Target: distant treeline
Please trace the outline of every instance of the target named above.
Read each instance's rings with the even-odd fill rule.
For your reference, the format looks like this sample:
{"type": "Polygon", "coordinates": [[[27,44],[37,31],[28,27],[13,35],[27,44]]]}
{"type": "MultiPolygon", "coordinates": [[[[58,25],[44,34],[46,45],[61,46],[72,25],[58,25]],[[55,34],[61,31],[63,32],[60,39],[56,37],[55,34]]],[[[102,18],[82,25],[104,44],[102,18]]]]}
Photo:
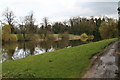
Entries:
{"type": "Polygon", "coordinates": [[[89,18],[75,17],[71,18],[67,21],[59,22],[55,22],[51,24],[49,22],[48,18],[43,18],[43,21],[40,27],[37,27],[40,25],[35,25],[35,21],[34,14],[32,13],[26,16],[21,19],[20,20],[17,24],[17,26],[15,25],[17,21],[14,19],[16,18],[13,12],[14,11],[12,11],[8,9],[6,9],[4,13],[3,11],[3,15],[5,19],[6,23],[2,23],[2,28],[3,32],[2,35],[4,36],[3,39],[9,36],[7,35],[10,34],[23,34],[23,37],[25,37],[25,34],[31,34],[32,37],[32,34],[41,34],[45,37],[43,38],[47,37],[48,34],[62,34],[67,33],[69,34],[80,35],[84,33],[86,33],[88,35],[93,35],[95,40],[107,39],[117,37],[118,35],[118,31],[117,24],[118,26],[118,21],[111,18],[106,17],[100,18],[96,18],[92,17],[88,19],[89,18]]]}

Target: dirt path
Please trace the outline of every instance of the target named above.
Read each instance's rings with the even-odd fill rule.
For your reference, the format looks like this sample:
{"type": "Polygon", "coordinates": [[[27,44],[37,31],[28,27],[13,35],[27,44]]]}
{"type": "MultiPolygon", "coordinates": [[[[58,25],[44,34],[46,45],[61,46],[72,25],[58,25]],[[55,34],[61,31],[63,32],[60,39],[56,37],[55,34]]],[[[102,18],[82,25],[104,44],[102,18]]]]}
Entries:
{"type": "Polygon", "coordinates": [[[119,71],[119,65],[118,67],[119,63],[118,59],[119,59],[118,55],[120,55],[119,49],[120,51],[120,45],[118,47],[118,42],[120,44],[120,41],[118,41],[114,43],[113,43],[107,47],[101,52],[97,54],[93,57],[93,62],[90,68],[83,77],[84,78],[114,78],[118,77],[119,71]]]}

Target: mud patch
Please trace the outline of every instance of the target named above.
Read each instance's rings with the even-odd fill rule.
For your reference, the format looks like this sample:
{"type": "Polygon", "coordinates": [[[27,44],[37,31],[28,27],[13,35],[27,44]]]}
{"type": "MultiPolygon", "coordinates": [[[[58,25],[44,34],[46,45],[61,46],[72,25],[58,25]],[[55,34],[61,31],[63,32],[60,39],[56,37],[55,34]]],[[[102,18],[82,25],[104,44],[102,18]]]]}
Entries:
{"type": "Polygon", "coordinates": [[[120,54],[115,54],[120,52],[117,50],[120,50],[120,45],[117,44],[120,44],[120,41],[116,41],[118,42],[113,43],[107,47],[101,52],[97,54],[93,57],[93,61],[94,60],[91,67],[90,68],[84,76],[83,78],[117,78],[119,74],[120,70],[119,69],[120,63],[117,63],[120,61],[120,57],[117,55],[120,55],[120,54]]]}

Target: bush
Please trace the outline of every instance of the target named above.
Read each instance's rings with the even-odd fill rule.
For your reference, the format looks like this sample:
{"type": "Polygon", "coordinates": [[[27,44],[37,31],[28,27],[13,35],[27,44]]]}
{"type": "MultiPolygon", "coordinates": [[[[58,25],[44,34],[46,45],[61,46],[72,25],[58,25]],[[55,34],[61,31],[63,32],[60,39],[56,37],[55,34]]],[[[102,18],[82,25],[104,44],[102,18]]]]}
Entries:
{"type": "Polygon", "coordinates": [[[12,26],[5,24],[2,28],[2,33],[5,34],[11,34],[11,30],[12,26]]]}
{"type": "Polygon", "coordinates": [[[19,41],[25,40],[24,39],[24,38],[22,34],[17,34],[17,37],[19,41]]]}
{"type": "Polygon", "coordinates": [[[25,36],[25,40],[33,40],[37,38],[34,34],[26,34],[25,36]]]}
{"type": "Polygon", "coordinates": [[[93,35],[89,35],[88,38],[88,40],[93,40],[94,38],[94,36],[93,35]]]}
{"type": "Polygon", "coordinates": [[[18,45],[16,42],[14,43],[5,43],[2,45],[3,49],[7,49],[4,51],[10,52],[7,50],[14,50],[18,45]]]}
{"type": "Polygon", "coordinates": [[[68,40],[69,39],[69,35],[67,34],[59,34],[59,36],[57,36],[63,40],[68,40]]]}
{"type": "Polygon", "coordinates": [[[108,39],[117,37],[118,33],[117,27],[117,23],[113,21],[108,21],[110,22],[103,22],[100,26],[99,28],[100,34],[103,40],[104,39],[108,39]]]}
{"type": "Polygon", "coordinates": [[[13,34],[10,34],[10,41],[18,41],[17,35],[13,34]]]}
{"type": "Polygon", "coordinates": [[[10,37],[10,34],[3,34],[2,36],[2,40],[5,42],[9,41],[10,37]]]}
{"type": "Polygon", "coordinates": [[[80,37],[81,41],[87,41],[88,39],[88,35],[85,33],[81,34],[80,37]]]}
{"type": "Polygon", "coordinates": [[[48,37],[47,35],[47,40],[55,40],[55,37],[53,35],[49,35],[48,37]]]}
{"type": "Polygon", "coordinates": [[[18,39],[16,35],[14,34],[4,34],[3,36],[2,34],[2,40],[5,42],[9,42],[7,41],[13,42],[18,41],[18,39]]]}
{"type": "Polygon", "coordinates": [[[25,34],[25,39],[23,35],[24,34],[17,34],[18,40],[21,41],[26,40],[30,41],[28,40],[32,40],[36,39],[41,38],[41,35],[37,34],[25,34]]]}

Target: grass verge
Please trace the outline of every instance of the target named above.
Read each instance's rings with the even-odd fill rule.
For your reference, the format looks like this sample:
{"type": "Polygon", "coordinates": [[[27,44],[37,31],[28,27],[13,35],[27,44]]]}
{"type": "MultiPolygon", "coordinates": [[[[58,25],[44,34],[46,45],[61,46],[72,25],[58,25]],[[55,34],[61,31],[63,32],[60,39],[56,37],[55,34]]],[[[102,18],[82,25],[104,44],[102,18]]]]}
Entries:
{"type": "Polygon", "coordinates": [[[118,40],[116,39],[107,39],[109,40],[104,40],[87,44],[82,45],[70,48],[67,48],[59,50],[52,52],[50,52],[34,56],[30,56],[26,58],[16,60],[12,61],[9,61],[2,63],[3,77],[20,78],[79,78],[83,75],[87,68],[90,64],[91,60],[89,59],[93,54],[101,51],[106,46],[112,42],[118,40]]]}

